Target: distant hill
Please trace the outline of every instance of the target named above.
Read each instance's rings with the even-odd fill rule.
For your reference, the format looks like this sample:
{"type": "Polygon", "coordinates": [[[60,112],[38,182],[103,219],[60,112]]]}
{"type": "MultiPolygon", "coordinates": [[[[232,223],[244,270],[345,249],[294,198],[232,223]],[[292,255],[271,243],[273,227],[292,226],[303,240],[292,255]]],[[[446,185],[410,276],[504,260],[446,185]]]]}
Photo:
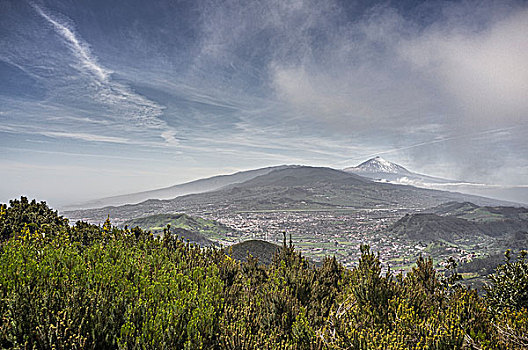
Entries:
{"type": "Polygon", "coordinates": [[[493,272],[497,265],[504,261],[504,252],[508,249],[516,251],[528,248],[528,209],[524,208],[501,206],[480,206],[470,202],[447,202],[429,209],[424,212],[406,215],[387,229],[386,233],[398,239],[402,239],[405,245],[419,247],[417,253],[430,255],[439,265],[449,257],[455,258],[459,265],[458,271],[464,276],[463,284],[481,289],[486,282],[485,276],[493,272]]]}
{"type": "Polygon", "coordinates": [[[280,166],[269,167],[246,171],[243,171],[228,175],[222,175],[201,179],[186,183],[158,189],[104,198],[66,206],[63,210],[72,210],[98,208],[109,206],[116,206],[128,204],[136,204],[149,199],[156,199],[161,200],[170,199],[189,194],[201,193],[216,190],[228,185],[244,182],[258,176],[266,174],[274,170],[287,168],[292,166],[285,165],[280,166]]]}
{"type": "Polygon", "coordinates": [[[198,217],[194,217],[184,214],[160,214],[129,220],[123,223],[122,226],[126,226],[133,227],[138,226],[143,229],[150,231],[154,234],[161,234],[164,228],[169,224],[171,233],[175,234],[193,243],[196,243],[202,246],[206,246],[219,245],[209,238],[213,238],[238,235],[237,231],[213,220],[208,220],[198,217]]]}
{"type": "Polygon", "coordinates": [[[468,221],[477,224],[481,232],[489,236],[496,237],[501,237],[513,241],[523,240],[528,229],[528,208],[522,207],[500,206],[479,206],[472,203],[453,203],[443,204],[429,210],[443,216],[454,217],[468,221]]]}
{"type": "Polygon", "coordinates": [[[426,211],[440,215],[447,215],[456,216],[459,214],[464,214],[475,210],[481,208],[481,207],[473,203],[469,202],[460,202],[452,201],[454,202],[449,202],[441,204],[433,208],[430,208],[426,211]]]}
{"type": "Polygon", "coordinates": [[[203,247],[219,246],[219,244],[205,237],[202,233],[191,231],[182,228],[178,228],[172,229],[172,227],[170,231],[172,235],[176,235],[180,238],[191,243],[197,244],[203,247]]]}
{"type": "Polygon", "coordinates": [[[465,236],[472,235],[476,236],[482,233],[480,227],[472,222],[454,217],[446,217],[428,213],[419,213],[405,216],[392,225],[390,231],[399,236],[403,236],[410,239],[420,241],[432,241],[443,240],[452,242],[465,236]]]}
{"type": "Polygon", "coordinates": [[[454,216],[478,222],[487,222],[511,220],[520,221],[524,221],[528,220],[528,208],[522,207],[500,206],[479,206],[475,204],[467,202],[462,203],[456,202],[449,202],[427,210],[439,215],[445,215],[454,216]]]}
{"type": "Polygon", "coordinates": [[[452,201],[469,201],[484,205],[498,205],[501,201],[457,193],[425,189],[408,186],[375,182],[357,175],[330,168],[300,166],[277,169],[238,184],[232,184],[221,189],[205,193],[182,196],[171,200],[150,200],[134,205],[65,212],[63,214],[74,221],[80,219],[96,223],[103,222],[109,214],[113,222],[121,222],[126,219],[162,213],[184,212],[199,216],[209,212],[229,212],[263,210],[332,210],[346,208],[410,208],[421,209],[452,201]]]}
{"type": "Polygon", "coordinates": [[[476,238],[481,235],[503,240],[505,244],[509,242],[528,242],[528,208],[493,206],[479,206],[469,202],[448,202],[427,210],[430,213],[421,213],[406,215],[391,226],[390,232],[410,239],[428,241],[443,240],[451,242],[464,238],[476,238]]]}
{"type": "Polygon", "coordinates": [[[260,240],[249,240],[239,243],[235,244],[225,248],[227,253],[230,253],[231,258],[241,261],[247,261],[248,254],[258,259],[258,261],[266,265],[268,265],[272,262],[275,255],[281,248],[281,247],[275,244],[260,240]]]}

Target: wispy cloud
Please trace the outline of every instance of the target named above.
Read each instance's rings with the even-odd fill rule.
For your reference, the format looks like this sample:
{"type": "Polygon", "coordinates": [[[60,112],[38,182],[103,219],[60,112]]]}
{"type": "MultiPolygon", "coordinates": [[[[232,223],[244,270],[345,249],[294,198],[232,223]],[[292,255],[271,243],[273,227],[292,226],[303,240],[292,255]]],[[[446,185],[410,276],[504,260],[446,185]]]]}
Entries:
{"type": "Polygon", "coordinates": [[[41,132],[40,135],[56,138],[67,138],[81,140],[91,142],[103,142],[118,143],[127,144],[131,143],[130,140],[123,138],[119,137],[103,136],[84,133],[55,132],[41,132]]]}
{"type": "Polygon", "coordinates": [[[38,13],[51,24],[52,24],[58,34],[61,35],[72,51],[78,59],[82,69],[85,69],[94,75],[96,79],[103,83],[107,83],[109,75],[113,73],[101,67],[93,56],[87,44],[80,41],[79,40],[71,29],[55,20],[42,10],[42,8],[35,4],[32,5],[38,13]]]}
{"type": "Polygon", "coordinates": [[[36,12],[50,24],[77,60],[75,67],[78,72],[88,80],[87,90],[73,92],[77,95],[88,94],[103,107],[109,118],[130,124],[132,126],[154,130],[159,130],[159,136],[169,145],[178,145],[178,140],[174,137],[178,132],[159,117],[162,116],[164,107],[153,101],[135,92],[127,86],[112,79],[113,72],[100,64],[87,43],[81,39],[74,29],[56,19],[37,5],[33,5],[36,12]],[[165,137],[170,134],[173,137],[165,137]]]}
{"type": "Polygon", "coordinates": [[[22,153],[26,154],[30,154],[34,153],[39,154],[44,154],[52,156],[64,156],[70,158],[83,159],[88,158],[97,159],[120,160],[135,161],[154,162],[169,163],[171,162],[170,158],[165,160],[154,157],[149,158],[136,155],[132,156],[118,155],[107,154],[97,153],[82,153],[78,152],[56,151],[37,149],[17,147],[11,147],[1,146],[0,151],[4,150],[8,151],[12,154],[18,154],[22,153]]]}

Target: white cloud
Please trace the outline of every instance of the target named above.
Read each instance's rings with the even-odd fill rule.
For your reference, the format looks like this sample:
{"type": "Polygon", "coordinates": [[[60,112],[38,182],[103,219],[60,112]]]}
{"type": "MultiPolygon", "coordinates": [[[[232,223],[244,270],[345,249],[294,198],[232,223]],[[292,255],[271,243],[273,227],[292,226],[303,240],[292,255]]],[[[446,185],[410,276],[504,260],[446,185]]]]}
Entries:
{"type": "Polygon", "coordinates": [[[442,27],[434,27],[427,30],[419,36],[403,43],[400,47],[401,56],[406,59],[418,70],[451,97],[457,108],[457,114],[467,119],[470,123],[484,125],[495,124],[499,122],[523,122],[528,118],[528,39],[528,9],[510,14],[483,30],[478,32],[442,27]]]}
{"type": "Polygon", "coordinates": [[[179,143],[178,139],[174,136],[176,136],[176,132],[173,130],[168,130],[161,133],[161,137],[165,140],[167,144],[174,145],[178,145],[179,143]]]}

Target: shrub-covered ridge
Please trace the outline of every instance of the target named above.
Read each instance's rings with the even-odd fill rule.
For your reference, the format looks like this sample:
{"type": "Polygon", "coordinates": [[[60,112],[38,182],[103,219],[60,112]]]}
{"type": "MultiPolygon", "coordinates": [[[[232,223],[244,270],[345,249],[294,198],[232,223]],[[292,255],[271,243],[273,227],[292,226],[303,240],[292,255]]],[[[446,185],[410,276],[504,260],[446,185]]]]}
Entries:
{"type": "Polygon", "coordinates": [[[79,222],[72,226],[43,203],[29,202],[23,198],[0,207],[0,224],[4,240],[0,248],[0,344],[1,348],[56,349],[200,349],[528,349],[528,306],[526,298],[528,266],[524,255],[506,262],[493,277],[485,297],[456,284],[458,276],[453,270],[449,277],[439,276],[429,259],[420,258],[412,272],[405,276],[382,272],[379,258],[366,246],[361,247],[362,255],[356,267],[348,271],[333,258],[328,258],[317,268],[285,243],[268,267],[251,258],[244,262],[237,262],[218,249],[204,249],[183,242],[167,233],[160,240],[137,228],[117,229],[107,221],[102,227],[79,222]]]}

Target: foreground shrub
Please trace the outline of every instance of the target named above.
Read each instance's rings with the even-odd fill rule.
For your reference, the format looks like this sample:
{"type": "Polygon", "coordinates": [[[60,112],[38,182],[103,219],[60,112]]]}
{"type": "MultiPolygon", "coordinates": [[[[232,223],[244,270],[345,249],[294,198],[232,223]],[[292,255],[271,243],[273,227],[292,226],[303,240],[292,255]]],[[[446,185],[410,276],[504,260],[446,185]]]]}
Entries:
{"type": "Polygon", "coordinates": [[[526,258],[527,252],[522,250],[514,261],[509,250],[505,254],[505,262],[497,267],[495,273],[489,276],[490,286],[485,289],[487,293],[486,297],[490,305],[497,310],[500,311],[505,308],[518,310],[528,308],[528,262],[526,258]]]}
{"type": "Polygon", "coordinates": [[[85,349],[90,348],[197,348],[214,345],[221,303],[222,284],[215,265],[199,266],[189,259],[194,248],[181,243],[178,249],[170,250],[157,240],[137,240],[126,237],[99,241],[85,248],[63,236],[48,240],[29,235],[22,238],[10,240],[4,247],[0,259],[0,311],[2,318],[0,333],[3,347],[44,348],[60,347],[85,349]]]}
{"type": "Polygon", "coordinates": [[[356,268],[347,270],[333,258],[326,258],[318,268],[285,242],[269,267],[250,257],[243,263],[233,260],[221,250],[199,248],[174,238],[167,227],[161,240],[138,228],[118,229],[107,220],[101,227],[79,222],[72,226],[45,205],[23,200],[12,203],[14,210],[0,205],[0,225],[9,237],[0,243],[0,347],[5,348],[28,349],[409,349],[528,349],[528,312],[526,308],[527,265],[524,252],[517,260],[507,259],[492,277],[486,298],[479,296],[476,291],[458,286],[456,272],[445,279],[435,270],[431,259],[419,258],[415,267],[406,276],[383,272],[379,258],[365,245],[360,247],[361,257],[356,268]]]}
{"type": "Polygon", "coordinates": [[[358,266],[351,270],[349,282],[342,301],[331,315],[327,326],[321,334],[329,348],[348,349],[527,349],[526,334],[528,322],[526,309],[512,314],[490,312],[489,306],[484,298],[480,297],[475,290],[452,286],[441,281],[433,267],[432,260],[419,258],[416,267],[405,276],[393,277],[390,271],[383,275],[379,261],[365,245],[358,266]]]}

